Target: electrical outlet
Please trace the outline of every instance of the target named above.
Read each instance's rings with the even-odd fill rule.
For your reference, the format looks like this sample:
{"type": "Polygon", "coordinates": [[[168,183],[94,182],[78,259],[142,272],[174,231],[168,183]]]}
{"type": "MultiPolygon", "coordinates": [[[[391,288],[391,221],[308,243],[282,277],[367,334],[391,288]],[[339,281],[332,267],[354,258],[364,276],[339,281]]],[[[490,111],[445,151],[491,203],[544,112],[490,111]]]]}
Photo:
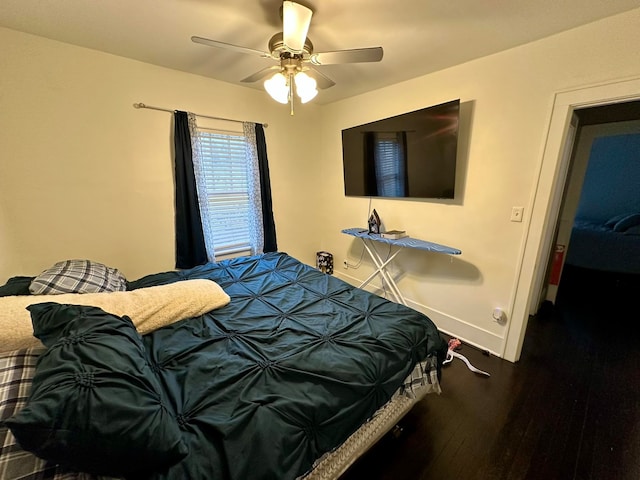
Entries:
{"type": "Polygon", "coordinates": [[[346,259],[345,261],[344,259],[343,264],[344,269],[348,269],[348,263],[346,259]]]}
{"type": "Polygon", "coordinates": [[[506,316],[504,312],[501,308],[495,308],[492,313],[493,318],[497,323],[502,324],[506,323],[506,316]]]}
{"type": "Polygon", "coordinates": [[[522,222],[523,213],[524,211],[524,207],[512,207],[510,221],[515,222],[522,222]]]}

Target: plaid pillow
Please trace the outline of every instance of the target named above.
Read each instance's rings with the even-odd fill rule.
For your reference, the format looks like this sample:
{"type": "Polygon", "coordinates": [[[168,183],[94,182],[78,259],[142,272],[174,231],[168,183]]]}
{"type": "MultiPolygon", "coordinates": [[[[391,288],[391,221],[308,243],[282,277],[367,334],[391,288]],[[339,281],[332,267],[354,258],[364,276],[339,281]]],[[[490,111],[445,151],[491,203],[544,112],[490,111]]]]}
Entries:
{"type": "Polygon", "coordinates": [[[127,287],[127,280],[118,270],[90,260],[67,260],[57,263],[34,278],[29,287],[29,291],[34,295],[73,293],[90,293],[120,291],[125,291],[127,287]]]}

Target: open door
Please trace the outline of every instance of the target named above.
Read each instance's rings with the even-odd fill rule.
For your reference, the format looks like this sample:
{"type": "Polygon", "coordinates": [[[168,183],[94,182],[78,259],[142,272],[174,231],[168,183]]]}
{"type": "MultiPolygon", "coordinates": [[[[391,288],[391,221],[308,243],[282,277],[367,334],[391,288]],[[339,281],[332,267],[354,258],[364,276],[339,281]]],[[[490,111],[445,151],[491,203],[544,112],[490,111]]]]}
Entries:
{"type": "MultiPolygon", "coordinates": [[[[568,159],[566,150],[574,145],[573,140],[567,142],[569,126],[575,110],[590,110],[595,107],[640,101],[640,78],[635,78],[561,92],[555,96],[537,184],[535,189],[529,224],[516,286],[509,328],[503,346],[502,356],[509,361],[517,362],[520,356],[528,322],[546,297],[546,266],[553,252],[552,245],[557,238],[555,234],[559,216],[559,208],[567,179],[568,159]]],[[[576,128],[572,127],[574,137],[576,128]]]]}
{"type": "Polygon", "coordinates": [[[578,116],[573,111],[560,161],[561,169],[560,177],[563,181],[558,181],[555,187],[557,192],[554,196],[557,200],[552,207],[552,211],[559,212],[553,233],[547,244],[547,251],[550,252],[545,272],[545,280],[532,313],[539,311],[545,301],[555,302],[560,278],[573,223],[575,209],[571,212],[566,211],[565,205],[571,170],[571,164],[579,122],[578,116]]]}

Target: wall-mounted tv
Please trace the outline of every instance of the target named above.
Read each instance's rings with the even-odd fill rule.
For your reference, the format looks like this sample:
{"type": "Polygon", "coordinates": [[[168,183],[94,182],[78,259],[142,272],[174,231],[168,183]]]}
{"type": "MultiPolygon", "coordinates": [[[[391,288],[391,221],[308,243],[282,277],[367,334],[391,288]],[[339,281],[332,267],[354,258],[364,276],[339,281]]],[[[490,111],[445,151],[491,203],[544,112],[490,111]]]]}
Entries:
{"type": "Polygon", "coordinates": [[[453,199],[455,194],[455,174],[456,170],[460,99],[342,130],[342,140],[345,196],[354,196],[406,198],[432,198],[453,199]]]}

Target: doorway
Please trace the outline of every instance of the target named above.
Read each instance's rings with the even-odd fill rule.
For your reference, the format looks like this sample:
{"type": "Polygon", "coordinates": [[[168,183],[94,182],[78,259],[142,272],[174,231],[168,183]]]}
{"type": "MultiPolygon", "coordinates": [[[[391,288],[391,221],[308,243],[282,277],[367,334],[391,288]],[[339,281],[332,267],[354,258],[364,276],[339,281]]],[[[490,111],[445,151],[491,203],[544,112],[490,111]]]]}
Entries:
{"type": "Polygon", "coordinates": [[[545,285],[548,259],[551,255],[560,208],[567,177],[569,161],[562,153],[566,146],[570,122],[575,110],[636,101],[640,100],[640,77],[557,93],[554,98],[549,127],[538,175],[538,180],[533,196],[531,212],[517,281],[511,320],[506,335],[502,358],[515,362],[519,359],[529,317],[537,311],[543,299],[542,293],[545,285]]]}
{"type": "MultiPolygon", "coordinates": [[[[556,224],[552,251],[547,263],[545,284],[543,288],[543,302],[538,308],[548,307],[545,302],[555,303],[557,293],[562,281],[565,263],[572,253],[570,240],[575,219],[580,204],[585,205],[585,200],[581,196],[584,192],[583,183],[588,172],[591,152],[595,139],[601,139],[600,144],[605,137],[629,134],[640,134],[640,100],[576,109],[573,113],[570,131],[575,131],[575,135],[568,135],[566,151],[569,156],[568,174],[565,182],[559,215],[556,224]]],[[[589,193],[594,193],[594,180],[600,185],[599,191],[603,192],[616,187],[613,176],[604,175],[599,178],[592,173],[589,177],[589,193]]],[[[611,216],[627,212],[621,207],[621,211],[616,211],[616,205],[610,205],[611,216]]],[[[589,262],[581,261],[578,266],[589,267],[589,262]]],[[[631,178],[637,179],[635,169],[631,178]]],[[[619,188],[624,191],[629,188],[619,188]]],[[[601,197],[598,203],[603,203],[601,197]]],[[[580,251],[584,250],[581,244],[580,251]]]]}

